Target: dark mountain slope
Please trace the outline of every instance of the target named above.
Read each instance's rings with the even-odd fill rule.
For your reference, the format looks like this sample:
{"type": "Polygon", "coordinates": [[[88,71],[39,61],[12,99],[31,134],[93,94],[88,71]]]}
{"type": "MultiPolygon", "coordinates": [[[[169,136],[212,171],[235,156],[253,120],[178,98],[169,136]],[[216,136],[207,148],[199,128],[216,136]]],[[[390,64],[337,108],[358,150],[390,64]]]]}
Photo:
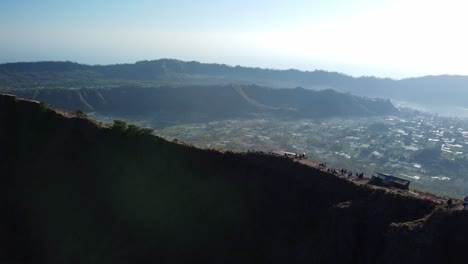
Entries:
{"type": "Polygon", "coordinates": [[[286,108],[293,108],[304,116],[312,115],[316,117],[351,116],[380,115],[396,113],[398,111],[389,100],[377,99],[372,99],[353,96],[349,94],[339,93],[332,90],[325,90],[317,92],[301,88],[289,89],[265,89],[258,87],[252,86],[245,91],[248,96],[259,103],[275,107],[286,108]]]}
{"type": "Polygon", "coordinates": [[[467,212],[448,213],[433,209],[435,205],[429,202],[356,185],[328,174],[283,158],[258,153],[240,154],[204,150],[170,142],[151,135],[145,130],[119,123],[110,128],[99,126],[92,121],[70,113],[59,113],[36,102],[17,99],[11,96],[0,95],[0,213],[0,263],[277,263],[454,263],[464,252],[468,232],[462,226],[468,219],[467,212]]]}
{"type": "Polygon", "coordinates": [[[83,65],[70,62],[54,62],[16,63],[0,64],[0,89],[49,88],[79,88],[114,87],[122,84],[133,85],[147,85],[157,83],[199,84],[205,85],[222,84],[253,84],[276,88],[294,88],[298,86],[311,89],[332,89],[343,92],[349,92],[356,95],[387,98],[422,104],[427,107],[438,106],[468,106],[465,99],[468,95],[468,76],[430,76],[397,80],[368,77],[361,77],[357,78],[334,72],[319,71],[278,70],[242,67],[238,66],[233,67],[222,64],[210,64],[195,62],[187,62],[169,59],[161,59],[150,61],[143,61],[132,64],[123,64],[100,66],[83,65]]]}
{"type": "Polygon", "coordinates": [[[19,96],[45,102],[54,107],[74,111],[80,109],[87,111],[94,111],[111,114],[138,115],[150,116],[160,120],[188,122],[198,122],[221,119],[265,116],[280,118],[284,117],[295,118],[360,116],[392,114],[398,111],[389,100],[361,98],[328,90],[324,91],[314,91],[302,89],[270,89],[256,86],[220,85],[216,86],[187,86],[173,87],[169,86],[148,88],[122,87],[109,89],[78,89],[74,90],[64,89],[33,89],[13,90],[9,92],[19,96]]]}

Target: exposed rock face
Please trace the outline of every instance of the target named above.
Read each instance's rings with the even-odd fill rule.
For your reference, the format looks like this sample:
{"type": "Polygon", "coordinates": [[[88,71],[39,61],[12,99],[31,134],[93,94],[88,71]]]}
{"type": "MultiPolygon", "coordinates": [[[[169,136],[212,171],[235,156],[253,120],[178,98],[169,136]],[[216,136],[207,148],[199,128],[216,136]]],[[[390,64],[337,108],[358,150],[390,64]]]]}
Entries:
{"type": "Polygon", "coordinates": [[[463,211],[451,212],[439,209],[431,202],[357,185],[284,158],[258,153],[240,154],[199,149],[165,140],[149,134],[135,134],[134,130],[103,127],[85,118],[77,116],[66,117],[60,112],[44,107],[38,103],[0,95],[0,213],[0,263],[7,263],[296,263],[461,263],[468,239],[468,232],[464,226],[468,221],[468,213],[463,211]]]}

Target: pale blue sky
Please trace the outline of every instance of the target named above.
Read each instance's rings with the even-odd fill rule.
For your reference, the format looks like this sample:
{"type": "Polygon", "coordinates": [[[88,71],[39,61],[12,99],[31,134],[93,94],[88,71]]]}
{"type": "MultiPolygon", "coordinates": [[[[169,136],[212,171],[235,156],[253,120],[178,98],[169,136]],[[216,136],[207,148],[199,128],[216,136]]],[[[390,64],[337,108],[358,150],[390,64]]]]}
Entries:
{"type": "Polygon", "coordinates": [[[270,1],[262,0],[212,1],[204,0],[142,1],[54,0],[2,0],[0,4],[0,62],[51,60],[67,60],[90,64],[107,64],[166,58],[283,69],[294,68],[305,70],[323,69],[342,72],[357,76],[372,75],[397,78],[430,74],[468,74],[468,54],[465,50],[468,45],[464,27],[468,22],[464,12],[467,6],[463,1],[451,0],[442,1],[420,0],[350,0],[318,1],[308,0],[270,1]]]}

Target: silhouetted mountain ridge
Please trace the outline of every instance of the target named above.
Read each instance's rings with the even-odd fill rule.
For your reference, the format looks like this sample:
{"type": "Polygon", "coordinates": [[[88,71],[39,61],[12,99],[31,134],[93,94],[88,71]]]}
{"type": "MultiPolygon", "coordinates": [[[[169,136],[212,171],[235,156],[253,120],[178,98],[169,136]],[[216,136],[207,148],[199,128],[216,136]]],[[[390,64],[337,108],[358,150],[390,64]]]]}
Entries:
{"type": "Polygon", "coordinates": [[[82,262],[109,263],[144,263],[153,262],[176,263],[440,263],[458,263],[463,256],[468,234],[463,226],[468,219],[468,213],[461,211],[450,213],[438,208],[431,202],[358,185],[285,158],[258,153],[234,153],[200,149],[164,140],[136,127],[117,122],[111,127],[102,126],[78,114],[57,111],[46,107],[38,102],[19,99],[13,96],[0,95],[0,177],[2,181],[0,188],[0,263],[47,263],[82,262]]]}

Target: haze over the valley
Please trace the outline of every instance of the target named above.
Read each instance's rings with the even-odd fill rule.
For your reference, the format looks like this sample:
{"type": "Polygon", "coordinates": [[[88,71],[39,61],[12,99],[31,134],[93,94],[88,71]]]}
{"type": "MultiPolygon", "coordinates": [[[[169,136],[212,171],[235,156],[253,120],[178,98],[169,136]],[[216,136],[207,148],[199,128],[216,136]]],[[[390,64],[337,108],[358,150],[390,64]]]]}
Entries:
{"type": "Polygon", "coordinates": [[[435,264],[465,263],[468,237],[468,163],[468,37],[466,33],[468,3],[457,0],[167,0],[3,0],[0,7],[0,264],[126,263],[236,263],[251,264],[315,263],[366,264],[370,263],[435,264]]]}
{"type": "Polygon", "coordinates": [[[65,60],[88,64],[104,64],[125,63],[158,58],[170,58],[268,68],[311,70],[319,69],[341,72],[355,76],[371,76],[397,78],[442,74],[468,75],[467,59],[468,37],[464,33],[468,18],[465,14],[467,2],[454,0],[444,1],[423,0],[407,1],[400,0],[314,1],[301,0],[277,1],[188,1],[184,0],[168,1],[68,1],[46,0],[42,1],[3,1],[0,10],[0,51],[0,63],[24,61],[65,60]]]}

